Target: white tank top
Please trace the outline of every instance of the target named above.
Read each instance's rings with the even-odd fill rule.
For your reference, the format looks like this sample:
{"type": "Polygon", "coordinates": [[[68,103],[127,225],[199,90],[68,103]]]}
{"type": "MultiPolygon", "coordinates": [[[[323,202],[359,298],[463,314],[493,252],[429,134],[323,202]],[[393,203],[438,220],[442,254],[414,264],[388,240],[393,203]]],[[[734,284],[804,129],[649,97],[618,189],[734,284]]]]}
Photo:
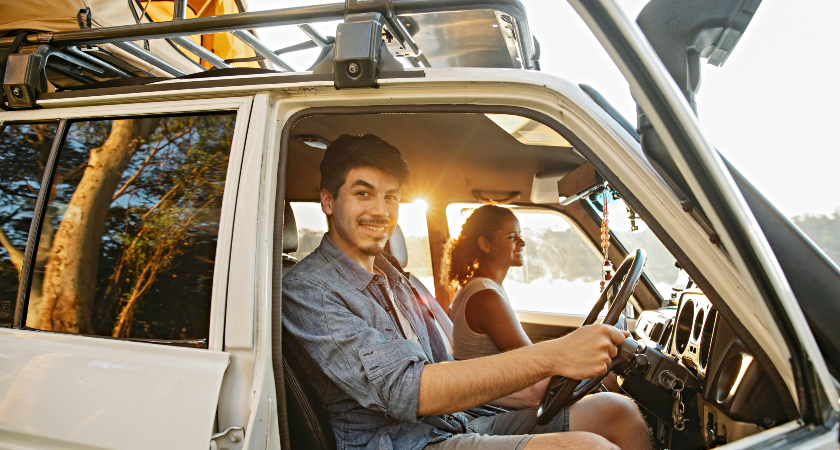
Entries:
{"type": "Polygon", "coordinates": [[[469,326],[466,319],[465,312],[467,303],[474,294],[480,291],[490,289],[497,291],[505,301],[509,302],[504,288],[489,278],[477,277],[469,280],[458,292],[448,310],[448,314],[453,323],[453,357],[458,360],[467,360],[501,353],[488,335],[474,332],[469,326]]]}

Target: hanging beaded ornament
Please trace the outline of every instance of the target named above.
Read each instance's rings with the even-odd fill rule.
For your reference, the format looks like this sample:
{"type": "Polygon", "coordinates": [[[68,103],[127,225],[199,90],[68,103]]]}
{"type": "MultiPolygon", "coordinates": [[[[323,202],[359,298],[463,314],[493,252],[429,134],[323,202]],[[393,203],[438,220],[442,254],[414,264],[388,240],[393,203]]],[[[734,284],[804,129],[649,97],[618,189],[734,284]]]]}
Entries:
{"type": "Polygon", "coordinates": [[[609,240],[608,198],[609,196],[609,191],[607,183],[604,183],[603,198],[603,217],[601,225],[601,245],[603,257],[602,274],[602,279],[600,283],[600,291],[603,292],[606,284],[612,277],[613,268],[608,256],[609,240]]]}

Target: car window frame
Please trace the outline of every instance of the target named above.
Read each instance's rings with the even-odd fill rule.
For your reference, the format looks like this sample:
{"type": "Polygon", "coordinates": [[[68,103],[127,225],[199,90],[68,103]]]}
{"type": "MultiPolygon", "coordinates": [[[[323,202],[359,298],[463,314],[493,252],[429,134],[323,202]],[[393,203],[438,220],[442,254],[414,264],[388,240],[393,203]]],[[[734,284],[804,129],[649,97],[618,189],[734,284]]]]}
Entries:
{"type": "MultiPolygon", "coordinates": [[[[206,349],[222,350],[224,346],[225,314],[227,299],[228,272],[230,265],[232,238],[238,190],[253,99],[250,95],[237,97],[135,103],[129,102],[110,105],[98,105],[6,112],[0,112],[0,127],[16,123],[29,123],[52,120],[62,122],[109,119],[146,116],[179,115],[194,113],[227,112],[236,114],[231,147],[230,161],[226,176],[219,224],[218,243],[214,262],[209,331],[206,349]]],[[[156,343],[191,347],[190,341],[172,341],[157,339],[116,338],[107,336],[83,335],[95,338],[156,343]]],[[[26,307],[18,300],[14,306],[15,320],[10,328],[29,330],[25,325],[26,307]]],[[[58,131],[49,158],[54,158],[58,146],[67,135],[58,131]]],[[[33,233],[40,233],[41,221],[36,229],[31,224],[26,251],[33,245],[33,233]]],[[[28,291],[29,285],[18,287],[28,291]]],[[[42,183],[41,193],[47,185],[42,183]]],[[[51,333],[57,332],[36,330],[51,333]]]]}

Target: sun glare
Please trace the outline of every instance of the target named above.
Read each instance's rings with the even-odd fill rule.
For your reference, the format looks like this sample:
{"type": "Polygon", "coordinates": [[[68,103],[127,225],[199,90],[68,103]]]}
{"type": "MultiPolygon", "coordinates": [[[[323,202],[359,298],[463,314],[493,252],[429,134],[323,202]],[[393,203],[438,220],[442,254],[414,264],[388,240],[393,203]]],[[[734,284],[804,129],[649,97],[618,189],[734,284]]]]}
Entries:
{"type": "Polygon", "coordinates": [[[413,203],[418,209],[422,209],[422,211],[426,211],[428,206],[425,200],[421,199],[416,199],[413,203]]]}

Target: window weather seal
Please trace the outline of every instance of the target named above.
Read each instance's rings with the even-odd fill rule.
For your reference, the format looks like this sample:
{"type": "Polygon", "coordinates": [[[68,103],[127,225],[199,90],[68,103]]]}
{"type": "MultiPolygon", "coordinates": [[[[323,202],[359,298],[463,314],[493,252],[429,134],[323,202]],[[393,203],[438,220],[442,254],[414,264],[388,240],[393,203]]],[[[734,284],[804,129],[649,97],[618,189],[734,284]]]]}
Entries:
{"type": "Polygon", "coordinates": [[[59,158],[60,150],[67,135],[70,124],[69,119],[60,119],[55,136],[45,168],[29,231],[21,269],[21,273],[14,315],[13,328],[21,328],[25,327],[32,278],[37,248],[48,203],[53,181],[59,158]]]}

